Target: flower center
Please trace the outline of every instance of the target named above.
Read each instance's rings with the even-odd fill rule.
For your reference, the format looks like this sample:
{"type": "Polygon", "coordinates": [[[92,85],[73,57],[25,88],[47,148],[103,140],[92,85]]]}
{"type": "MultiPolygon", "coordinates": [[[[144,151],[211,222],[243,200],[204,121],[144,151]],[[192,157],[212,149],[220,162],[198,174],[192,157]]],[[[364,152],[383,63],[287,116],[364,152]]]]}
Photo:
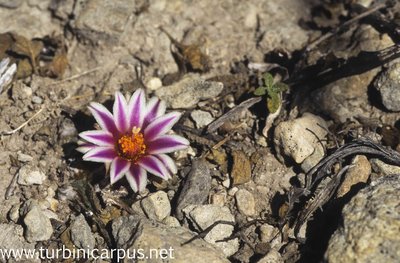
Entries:
{"type": "Polygon", "coordinates": [[[129,135],[124,135],[119,138],[117,144],[117,151],[120,157],[121,157],[130,161],[136,162],[138,159],[144,155],[146,150],[146,146],[144,141],[144,137],[139,128],[134,127],[132,130],[132,133],[128,134],[129,135]]]}

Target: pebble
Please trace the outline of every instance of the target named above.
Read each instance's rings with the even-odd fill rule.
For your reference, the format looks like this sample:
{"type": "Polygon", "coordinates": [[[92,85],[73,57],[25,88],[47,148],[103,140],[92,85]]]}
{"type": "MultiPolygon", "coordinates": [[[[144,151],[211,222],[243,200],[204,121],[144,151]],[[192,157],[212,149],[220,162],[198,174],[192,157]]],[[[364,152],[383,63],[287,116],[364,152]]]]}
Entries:
{"type": "Polygon", "coordinates": [[[342,212],[342,223],[332,236],[325,254],[325,258],[324,262],[334,263],[338,262],[396,262],[400,257],[400,237],[399,233],[400,225],[400,199],[397,197],[400,190],[400,174],[395,174],[379,178],[379,179],[371,182],[370,186],[363,189],[346,204],[342,212]]]}
{"type": "Polygon", "coordinates": [[[267,254],[260,259],[257,263],[284,263],[285,261],[282,257],[280,253],[276,250],[274,249],[270,249],[267,254]]]}
{"type": "Polygon", "coordinates": [[[239,212],[246,216],[253,216],[256,214],[255,203],[254,197],[252,193],[245,189],[239,189],[235,194],[236,203],[238,208],[239,212]]]}
{"type": "Polygon", "coordinates": [[[149,219],[155,220],[160,222],[165,218],[170,215],[171,211],[171,206],[168,197],[167,193],[163,191],[159,191],[157,192],[149,195],[141,200],[141,206],[146,215],[149,219]]]}
{"type": "Polygon", "coordinates": [[[161,99],[165,101],[171,108],[175,109],[179,108],[186,109],[196,106],[199,101],[214,98],[218,96],[223,89],[223,84],[219,82],[207,81],[195,74],[187,75],[179,81],[169,86],[165,86],[160,88],[156,90],[155,94],[161,99]]]}
{"type": "Polygon", "coordinates": [[[17,151],[17,159],[21,162],[25,163],[30,162],[33,160],[33,157],[27,154],[25,154],[19,151],[18,153],[17,151]]]}
{"type": "Polygon", "coordinates": [[[16,204],[17,205],[13,205],[9,211],[8,214],[9,219],[13,222],[16,223],[18,222],[20,216],[19,213],[20,206],[16,204]]]}
{"type": "MultiPolygon", "coordinates": [[[[26,242],[23,236],[23,227],[19,225],[11,223],[7,223],[9,224],[0,224],[0,250],[20,249],[34,249],[34,243],[30,243],[26,242]]],[[[41,262],[40,260],[38,261],[32,261],[34,260],[28,262],[41,262]]],[[[16,261],[11,261],[11,260],[7,262],[14,262],[16,261]]],[[[2,262],[6,262],[7,261],[0,261],[2,262]]]]}
{"type": "MultiPolygon", "coordinates": [[[[189,206],[184,209],[185,216],[194,225],[199,227],[198,231],[201,231],[212,225],[214,223],[218,221],[226,221],[234,223],[234,217],[231,213],[228,207],[223,207],[215,205],[198,205],[194,206],[189,206]]],[[[228,237],[232,234],[234,227],[231,225],[223,224],[219,224],[214,227],[203,239],[208,242],[213,244],[218,247],[223,251],[226,256],[230,256],[238,250],[239,246],[238,239],[234,239],[226,242],[215,242],[221,240],[228,237]]]]}
{"type": "Polygon", "coordinates": [[[374,83],[375,87],[379,92],[381,96],[382,102],[386,109],[397,112],[400,111],[400,63],[394,63],[387,68],[379,74],[374,83]]]}
{"type": "Polygon", "coordinates": [[[24,233],[25,237],[28,242],[45,241],[49,239],[53,233],[53,229],[50,221],[43,212],[36,200],[28,200],[24,205],[24,209],[26,212],[24,217],[23,222],[26,228],[24,233]]]}
{"type": "Polygon", "coordinates": [[[70,227],[71,231],[71,239],[74,245],[79,248],[88,249],[93,249],[95,246],[95,238],[92,232],[90,227],[86,221],[84,216],[80,213],[73,221],[70,227]]]}
{"type": "Polygon", "coordinates": [[[208,196],[211,188],[212,177],[211,179],[210,169],[207,162],[201,159],[193,160],[191,169],[188,175],[187,175],[181,191],[178,198],[177,202],[176,211],[176,216],[179,220],[183,220],[183,214],[182,210],[186,207],[190,205],[204,204],[208,200],[208,196]]]}
{"type": "Polygon", "coordinates": [[[32,102],[35,104],[42,104],[43,103],[43,99],[38,96],[33,96],[32,98],[32,102]]]}
{"type": "Polygon", "coordinates": [[[366,183],[371,173],[371,165],[368,160],[364,155],[358,155],[353,158],[352,163],[354,166],[349,168],[349,169],[344,176],[344,179],[337,192],[337,197],[341,197],[343,196],[350,191],[352,186],[361,183],[366,183]]]}
{"type": "Polygon", "coordinates": [[[162,87],[162,83],[161,79],[160,79],[156,77],[152,77],[146,84],[146,86],[149,90],[153,90],[153,91],[158,89],[162,87]]]}
{"type": "Polygon", "coordinates": [[[195,123],[196,127],[196,128],[200,129],[205,127],[213,121],[214,119],[210,113],[205,111],[199,110],[195,110],[191,112],[191,117],[195,123]]]}
{"type": "Polygon", "coordinates": [[[327,124],[322,118],[310,113],[305,113],[302,117],[284,122],[279,123],[275,130],[274,139],[275,149],[277,150],[278,156],[286,155],[291,157],[296,163],[300,164],[308,157],[312,155],[320,143],[318,140],[323,140],[327,134],[327,124]]]}
{"type": "MultiPolygon", "coordinates": [[[[223,253],[212,245],[201,239],[197,239],[183,246],[182,244],[194,237],[194,233],[183,227],[171,227],[169,226],[133,216],[123,216],[112,221],[112,233],[116,242],[117,247],[126,247],[128,241],[133,238],[133,242],[128,249],[137,251],[139,250],[148,251],[155,248],[165,249],[166,255],[173,255],[173,260],[170,256],[165,260],[177,263],[194,263],[201,262],[228,263],[230,262],[223,253]],[[136,228],[140,225],[140,229],[136,228]]],[[[131,259],[124,259],[125,263],[131,262],[131,259]]],[[[160,262],[160,258],[156,260],[146,262],[160,262]]]]}
{"type": "Polygon", "coordinates": [[[39,185],[43,183],[46,178],[46,176],[43,172],[38,169],[34,167],[29,165],[26,165],[21,167],[18,173],[18,181],[17,179],[18,184],[23,185],[35,185],[33,184],[39,185]]]}
{"type": "Polygon", "coordinates": [[[373,171],[379,175],[377,176],[386,176],[392,174],[400,174],[400,167],[398,166],[387,164],[384,162],[378,159],[373,158],[372,160],[371,158],[371,163],[373,171]]]}

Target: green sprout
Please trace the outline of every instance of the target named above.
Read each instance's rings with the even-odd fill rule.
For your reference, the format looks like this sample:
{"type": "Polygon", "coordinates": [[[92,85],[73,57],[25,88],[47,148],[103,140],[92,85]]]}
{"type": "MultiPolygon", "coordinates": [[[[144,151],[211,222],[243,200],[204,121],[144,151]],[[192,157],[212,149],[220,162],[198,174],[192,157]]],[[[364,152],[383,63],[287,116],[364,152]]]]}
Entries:
{"type": "Polygon", "coordinates": [[[263,75],[264,85],[264,86],[259,87],[254,91],[254,95],[258,96],[262,96],[267,95],[267,107],[269,112],[271,113],[275,113],[280,107],[282,103],[282,92],[288,90],[288,86],[282,82],[278,82],[274,83],[274,77],[268,72],[263,75]]]}

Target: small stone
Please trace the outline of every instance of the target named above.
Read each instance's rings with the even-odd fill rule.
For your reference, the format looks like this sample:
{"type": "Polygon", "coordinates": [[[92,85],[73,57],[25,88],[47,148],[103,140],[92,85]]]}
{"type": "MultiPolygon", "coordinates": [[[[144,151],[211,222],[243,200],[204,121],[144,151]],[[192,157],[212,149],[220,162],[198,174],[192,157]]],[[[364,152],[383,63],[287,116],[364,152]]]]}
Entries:
{"type": "MultiPolygon", "coordinates": [[[[194,225],[199,227],[199,231],[203,230],[210,226],[214,223],[218,221],[223,221],[234,222],[234,217],[230,211],[228,207],[222,207],[214,205],[199,205],[195,206],[190,206],[184,209],[185,214],[187,219],[191,221],[194,225]]],[[[213,244],[218,247],[223,251],[226,256],[229,256],[235,253],[239,249],[239,244],[237,239],[231,240],[227,242],[215,242],[230,236],[233,231],[233,226],[225,224],[219,224],[212,229],[203,239],[208,242],[213,244]]]]}
{"type": "Polygon", "coordinates": [[[168,226],[173,227],[179,227],[181,226],[179,222],[176,218],[171,216],[168,216],[161,222],[168,226]]]}
{"type": "Polygon", "coordinates": [[[276,128],[274,138],[275,149],[277,150],[278,154],[282,156],[284,154],[291,157],[296,163],[300,164],[308,157],[313,154],[317,147],[327,134],[327,124],[323,119],[310,113],[304,113],[304,115],[300,118],[280,123],[276,128]]]}
{"type": "Polygon", "coordinates": [[[13,205],[9,211],[8,214],[9,219],[15,223],[17,223],[19,219],[19,212],[20,206],[18,205],[13,205]]]}
{"type": "Polygon", "coordinates": [[[146,83],[146,87],[150,90],[156,90],[162,87],[162,82],[159,78],[155,77],[153,77],[146,83]]]}
{"type": "MultiPolygon", "coordinates": [[[[128,241],[133,241],[127,248],[131,251],[150,251],[156,248],[163,249],[163,255],[167,256],[162,261],[167,261],[181,263],[213,262],[218,263],[228,263],[229,261],[223,253],[212,245],[201,239],[197,239],[183,246],[181,245],[194,237],[194,233],[183,227],[171,227],[163,224],[159,224],[145,219],[141,219],[133,216],[127,217],[119,217],[112,222],[112,231],[117,247],[126,247],[128,241]]],[[[160,262],[162,258],[158,258],[153,261],[149,260],[146,262],[160,262]]],[[[126,258],[122,262],[127,263],[133,260],[126,258]]]]}
{"type": "Polygon", "coordinates": [[[386,163],[378,159],[374,159],[371,159],[372,170],[380,176],[386,176],[392,174],[400,174],[400,167],[398,166],[386,164],[386,163]]]}
{"type": "Polygon", "coordinates": [[[375,82],[375,85],[381,96],[382,102],[386,109],[393,111],[400,111],[400,63],[394,63],[382,72],[377,78],[375,82]]]}
{"type": "Polygon", "coordinates": [[[29,155],[23,153],[19,151],[17,154],[17,159],[21,162],[25,163],[30,162],[33,160],[33,157],[29,155]]]}
{"type": "Polygon", "coordinates": [[[53,229],[50,221],[43,212],[40,207],[37,201],[33,200],[28,200],[25,204],[26,213],[23,219],[24,224],[26,228],[25,229],[25,237],[28,242],[45,241],[49,239],[53,233],[53,229]]]}
{"type": "Polygon", "coordinates": [[[73,137],[77,135],[77,130],[72,120],[65,118],[61,124],[60,131],[59,129],[59,134],[61,138],[69,138],[73,137]]]}
{"type": "Polygon", "coordinates": [[[171,211],[171,206],[168,197],[167,193],[163,191],[158,191],[158,192],[151,194],[143,199],[141,201],[141,206],[148,218],[158,221],[162,221],[165,217],[169,216],[171,211]]]}
{"type": "Polygon", "coordinates": [[[42,104],[43,103],[43,99],[38,96],[33,96],[32,98],[32,102],[35,104],[42,104]]]}
{"type": "Polygon", "coordinates": [[[231,179],[229,178],[225,179],[222,183],[222,184],[225,188],[229,188],[231,183],[231,179]]]}
{"type": "Polygon", "coordinates": [[[171,108],[175,109],[180,108],[187,109],[196,106],[199,101],[217,97],[223,89],[223,84],[219,82],[207,81],[203,79],[197,75],[191,74],[192,75],[187,75],[178,82],[173,84],[169,86],[162,87],[155,91],[156,96],[165,101],[171,108]]]}
{"type": "Polygon", "coordinates": [[[210,113],[205,111],[199,110],[195,110],[191,112],[191,117],[195,123],[196,127],[199,129],[203,128],[212,122],[214,119],[210,113]]]}
{"type": "Polygon", "coordinates": [[[36,168],[29,165],[24,165],[26,166],[21,167],[18,173],[18,181],[17,179],[18,184],[23,185],[31,185],[35,184],[39,185],[43,183],[46,178],[45,174],[43,172],[36,168]]]}
{"type": "Polygon", "coordinates": [[[76,217],[70,227],[71,229],[71,239],[75,246],[79,248],[88,249],[93,249],[95,246],[95,239],[90,227],[86,221],[84,216],[81,213],[80,215],[76,217]]]}
{"type": "Polygon", "coordinates": [[[233,165],[232,169],[231,176],[233,179],[233,185],[238,185],[246,183],[250,181],[251,179],[251,164],[247,156],[241,151],[233,151],[232,156],[233,154],[233,165]]]}
{"type": "Polygon", "coordinates": [[[342,211],[342,223],[329,240],[329,244],[325,254],[324,262],[334,263],[339,262],[397,262],[400,257],[400,237],[399,233],[400,225],[400,201],[399,197],[400,185],[400,174],[395,174],[379,178],[379,179],[371,182],[370,186],[363,189],[356,194],[345,206],[342,211]]]}
{"type": "Polygon", "coordinates": [[[344,179],[337,192],[337,197],[341,197],[345,195],[345,194],[349,192],[352,186],[361,183],[366,183],[371,173],[371,165],[368,160],[364,155],[357,155],[353,160],[351,164],[355,166],[349,168],[349,169],[344,176],[344,179]]]}
{"type": "MultiPolygon", "coordinates": [[[[8,224],[0,224],[0,248],[4,253],[6,249],[7,250],[9,251],[17,249],[29,249],[33,250],[34,249],[34,245],[35,244],[26,242],[23,236],[23,230],[22,226],[16,224],[10,223],[8,224]]],[[[41,262],[40,260],[38,261],[34,261],[30,258],[29,261],[23,261],[23,262],[41,262]]],[[[15,262],[17,261],[11,260],[7,261],[8,262],[15,262]]],[[[7,262],[2,259],[1,262],[7,262]]],[[[22,262],[21,260],[17,262],[22,262]]]]}
{"type": "Polygon", "coordinates": [[[254,196],[250,192],[245,189],[240,189],[236,192],[235,196],[236,202],[239,212],[246,216],[254,216],[256,213],[254,196]]]}
{"type": "Polygon", "coordinates": [[[259,263],[281,263],[285,262],[281,255],[277,250],[273,249],[270,249],[267,254],[258,261],[256,262],[259,263]]]}
{"type": "Polygon", "coordinates": [[[228,194],[230,196],[234,196],[239,189],[236,187],[231,187],[233,188],[229,189],[228,194]]]}
{"type": "Polygon", "coordinates": [[[25,0],[15,0],[11,1],[7,0],[0,0],[0,7],[8,8],[11,9],[15,9],[19,7],[23,2],[25,0]]]}
{"type": "Polygon", "coordinates": [[[225,191],[222,191],[212,194],[210,198],[211,202],[210,203],[214,205],[223,206],[225,205],[226,201],[227,193],[225,191]]]}
{"type": "Polygon", "coordinates": [[[201,158],[193,160],[191,169],[189,173],[186,177],[184,184],[178,198],[176,209],[176,216],[179,220],[183,220],[183,215],[182,210],[189,205],[193,205],[202,204],[207,201],[208,197],[211,187],[211,179],[210,169],[207,162],[201,158]]]}

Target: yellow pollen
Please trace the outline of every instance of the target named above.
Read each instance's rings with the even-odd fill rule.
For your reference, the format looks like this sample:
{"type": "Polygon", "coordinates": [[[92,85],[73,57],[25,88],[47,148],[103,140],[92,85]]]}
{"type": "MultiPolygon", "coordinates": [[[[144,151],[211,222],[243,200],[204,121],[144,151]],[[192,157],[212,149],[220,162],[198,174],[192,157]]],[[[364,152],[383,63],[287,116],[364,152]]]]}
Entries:
{"type": "Polygon", "coordinates": [[[120,137],[117,143],[117,149],[119,156],[130,161],[136,162],[134,161],[136,161],[145,154],[146,148],[143,135],[138,128],[133,128],[132,133],[127,135],[122,135],[124,136],[120,137]]]}

